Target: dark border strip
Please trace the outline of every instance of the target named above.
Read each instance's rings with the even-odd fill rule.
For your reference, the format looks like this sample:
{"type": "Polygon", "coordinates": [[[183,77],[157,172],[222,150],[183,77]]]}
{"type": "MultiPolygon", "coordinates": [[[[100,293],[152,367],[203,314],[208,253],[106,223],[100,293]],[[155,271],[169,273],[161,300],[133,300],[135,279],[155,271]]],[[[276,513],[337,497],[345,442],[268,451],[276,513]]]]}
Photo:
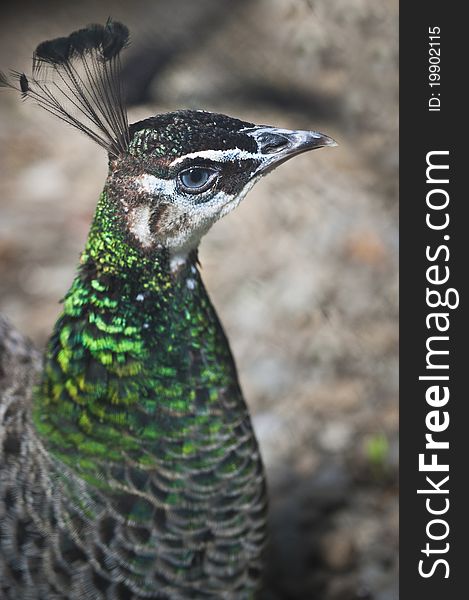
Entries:
{"type": "Polygon", "coordinates": [[[456,3],[429,0],[421,3],[401,1],[400,6],[400,90],[401,304],[401,553],[400,599],[451,600],[463,597],[469,572],[467,543],[469,536],[469,457],[469,421],[467,417],[469,398],[465,376],[469,371],[467,289],[469,254],[468,250],[469,232],[466,214],[469,201],[464,179],[469,170],[466,145],[468,122],[464,87],[467,77],[467,26],[462,15],[462,5],[456,3]]]}

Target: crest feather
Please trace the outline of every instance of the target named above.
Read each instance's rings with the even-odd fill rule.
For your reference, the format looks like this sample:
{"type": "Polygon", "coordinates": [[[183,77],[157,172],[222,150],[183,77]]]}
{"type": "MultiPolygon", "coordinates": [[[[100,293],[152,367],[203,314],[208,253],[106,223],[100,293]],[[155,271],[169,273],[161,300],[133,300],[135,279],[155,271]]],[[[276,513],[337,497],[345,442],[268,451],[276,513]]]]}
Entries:
{"type": "Polygon", "coordinates": [[[12,71],[11,78],[0,72],[0,87],[9,87],[21,92],[23,98],[30,98],[43,108],[84,133],[104,148],[112,155],[117,156],[126,152],[129,142],[129,129],[120,75],[121,70],[120,53],[129,43],[129,31],[125,25],[108,19],[105,25],[93,24],[72,33],[68,36],[45,41],[38,45],[33,55],[32,77],[28,77],[23,73],[12,71]]]}

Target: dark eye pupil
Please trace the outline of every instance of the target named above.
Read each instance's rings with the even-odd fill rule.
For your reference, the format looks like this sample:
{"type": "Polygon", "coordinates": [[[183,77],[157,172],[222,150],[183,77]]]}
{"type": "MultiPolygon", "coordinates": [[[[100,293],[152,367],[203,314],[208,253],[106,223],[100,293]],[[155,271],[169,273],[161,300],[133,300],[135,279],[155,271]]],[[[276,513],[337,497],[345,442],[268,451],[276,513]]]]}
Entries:
{"type": "Polygon", "coordinates": [[[193,169],[189,172],[188,177],[193,184],[199,185],[204,181],[204,177],[205,173],[201,170],[197,169],[193,169]]]}
{"type": "Polygon", "coordinates": [[[210,169],[193,167],[184,171],[179,176],[183,186],[187,191],[191,190],[195,192],[199,191],[203,191],[207,188],[204,187],[212,181],[216,172],[210,169]]]}

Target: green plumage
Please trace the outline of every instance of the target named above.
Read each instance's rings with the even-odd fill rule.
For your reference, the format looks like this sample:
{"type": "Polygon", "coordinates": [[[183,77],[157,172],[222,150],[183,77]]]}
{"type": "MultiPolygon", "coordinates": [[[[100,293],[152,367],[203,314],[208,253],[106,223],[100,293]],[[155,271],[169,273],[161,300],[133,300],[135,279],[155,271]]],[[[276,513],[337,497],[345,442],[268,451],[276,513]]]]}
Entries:
{"type": "MultiPolygon", "coordinates": [[[[164,515],[166,533],[185,530],[177,552],[170,553],[180,575],[195,560],[201,536],[213,537],[215,528],[222,532],[224,527],[237,532],[247,531],[249,525],[245,514],[237,514],[236,506],[252,506],[250,518],[262,516],[265,503],[263,488],[251,485],[261,477],[261,466],[256,442],[249,424],[247,409],[241,395],[231,354],[225,337],[198,273],[194,257],[175,276],[171,274],[167,255],[144,257],[128,246],[117,226],[107,196],[103,193],[81,263],[79,273],[64,301],[64,311],[57,323],[48,347],[43,377],[34,399],[33,420],[47,449],[88,484],[91,497],[96,489],[111,499],[124,518],[141,525],[164,515]]],[[[217,558],[228,565],[253,552],[247,548],[253,540],[241,540],[227,532],[224,549],[217,558]]],[[[146,551],[162,553],[156,539],[152,540],[146,551]]],[[[263,537],[261,520],[257,538],[263,537]]]]}
{"type": "MultiPolygon", "coordinates": [[[[195,253],[177,273],[171,272],[166,251],[147,256],[128,245],[105,191],[101,197],[77,276],[64,300],[64,309],[48,345],[42,377],[33,395],[33,421],[40,438],[36,468],[46,479],[27,516],[15,505],[20,522],[35,522],[34,564],[28,567],[28,578],[45,586],[45,600],[66,589],[66,598],[78,598],[87,590],[85,598],[251,598],[258,587],[265,530],[265,489],[261,461],[227,341],[199,276],[195,253]],[[45,540],[59,533],[58,546],[44,550],[45,540]]],[[[27,582],[14,589],[28,593],[27,582]]]]}
{"type": "MultiPolygon", "coordinates": [[[[231,355],[225,337],[203,285],[194,259],[175,275],[171,275],[166,254],[149,258],[140,255],[126,243],[114,222],[112,209],[103,193],[81,263],[79,273],[64,301],[64,308],[48,346],[43,377],[34,401],[34,422],[50,451],[84,477],[98,478],[104,462],[122,464],[123,454],[144,470],[162,463],[184,477],[228,457],[237,444],[237,428],[246,416],[246,408],[241,396],[231,355]],[[223,405],[229,398],[229,408],[223,405]]],[[[240,458],[224,461],[223,469],[226,473],[235,472],[241,467],[240,458]]]]}

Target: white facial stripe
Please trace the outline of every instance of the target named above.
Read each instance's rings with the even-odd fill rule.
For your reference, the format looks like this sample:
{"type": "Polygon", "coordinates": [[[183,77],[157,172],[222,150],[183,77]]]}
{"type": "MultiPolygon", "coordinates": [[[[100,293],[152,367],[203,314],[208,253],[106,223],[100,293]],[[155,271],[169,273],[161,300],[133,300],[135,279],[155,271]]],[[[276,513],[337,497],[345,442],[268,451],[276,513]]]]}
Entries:
{"type": "Polygon", "coordinates": [[[149,205],[144,205],[134,208],[129,215],[129,228],[131,232],[139,241],[144,247],[148,247],[152,245],[152,238],[149,225],[151,213],[149,205]]]}
{"type": "Polygon", "coordinates": [[[218,162],[227,162],[235,160],[262,160],[266,157],[258,153],[253,153],[237,148],[225,150],[206,150],[187,154],[177,158],[169,164],[173,166],[187,159],[198,158],[204,158],[218,162]]]}
{"type": "Polygon", "coordinates": [[[175,184],[173,180],[162,179],[150,174],[144,174],[134,179],[139,190],[154,195],[162,194],[166,196],[171,196],[175,191],[175,184]]]}

